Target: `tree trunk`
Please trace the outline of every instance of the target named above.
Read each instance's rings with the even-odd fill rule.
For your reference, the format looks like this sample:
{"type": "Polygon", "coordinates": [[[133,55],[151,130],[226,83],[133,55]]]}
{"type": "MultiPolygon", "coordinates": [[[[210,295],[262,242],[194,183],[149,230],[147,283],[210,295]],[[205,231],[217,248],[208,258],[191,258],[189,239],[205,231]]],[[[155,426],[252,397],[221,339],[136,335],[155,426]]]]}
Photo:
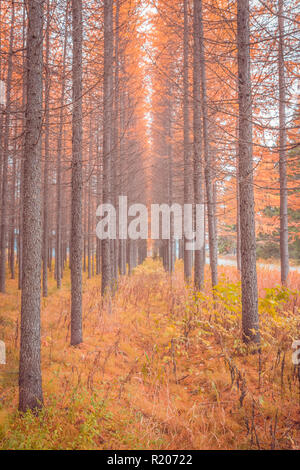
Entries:
{"type": "Polygon", "coordinates": [[[50,86],[49,60],[50,34],[50,1],[48,0],[47,3],[47,15],[46,38],[45,65],[45,139],[44,143],[45,149],[44,176],[44,186],[43,209],[43,275],[42,279],[43,289],[43,297],[48,297],[48,253],[49,247],[48,243],[49,239],[48,210],[48,184],[49,162],[49,108],[50,86]]]}
{"type": "Polygon", "coordinates": [[[237,140],[236,151],[236,201],[237,205],[236,224],[236,251],[237,267],[238,271],[241,271],[241,245],[240,224],[240,205],[239,184],[239,148],[238,143],[239,139],[238,134],[238,126],[237,124],[237,129],[236,136],[237,140]]]}
{"type": "Polygon", "coordinates": [[[279,0],[278,4],[279,8],[278,16],[279,38],[278,64],[279,78],[279,159],[280,187],[280,246],[281,268],[281,281],[284,286],[287,281],[289,270],[288,228],[288,201],[287,180],[286,167],[287,163],[286,150],[286,124],[285,111],[286,93],[285,76],[284,53],[284,28],[283,5],[283,0],[279,0]]]}
{"type": "Polygon", "coordinates": [[[12,171],[13,175],[12,175],[11,198],[11,207],[10,209],[11,213],[10,236],[10,257],[9,259],[10,263],[11,279],[15,279],[15,210],[16,188],[16,181],[17,165],[16,161],[17,157],[17,144],[16,146],[17,138],[17,131],[18,127],[17,125],[18,121],[16,119],[15,126],[15,131],[13,149],[13,166],[12,171]]]}
{"type": "MultiPolygon", "coordinates": [[[[124,143],[124,139],[122,136],[120,143],[120,174],[119,178],[120,184],[120,194],[123,196],[127,194],[126,173],[127,170],[126,165],[126,147],[124,143]]],[[[127,242],[126,244],[126,239],[120,239],[119,244],[120,254],[119,252],[120,274],[122,275],[126,275],[126,248],[127,242]]],[[[126,107],[125,98],[125,92],[123,91],[120,97],[120,132],[123,134],[125,131],[125,116],[126,112],[125,107],[126,107]]]]}
{"type": "MultiPolygon", "coordinates": [[[[168,109],[167,124],[168,122],[167,130],[167,134],[168,140],[167,145],[168,167],[168,202],[170,208],[173,202],[173,151],[171,141],[172,143],[172,106],[171,102],[172,98],[171,83],[170,85],[170,94],[168,97],[168,109]]],[[[171,211],[170,216],[170,237],[168,245],[168,271],[173,274],[174,270],[174,223],[174,215],[171,211]]]]}
{"type": "Polygon", "coordinates": [[[62,77],[61,86],[60,106],[59,127],[58,133],[57,156],[57,164],[56,187],[57,199],[56,222],[56,248],[55,267],[57,287],[58,289],[61,288],[62,270],[62,247],[61,224],[61,166],[62,148],[63,130],[64,108],[65,85],[66,79],[66,59],[67,47],[68,29],[67,25],[69,5],[69,0],[67,0],[65,19],[65,31],[63,51],[62,77]]]}
{"type": "Polygon", "coordinates": [[[256,249],[253,182],[252,128],[252,109],[250,63],[250,39],[249,16],[249,0],[238,0],[237,7],[237,35],[238,57],[239,97],[239,173],[240,207],[241,249],[241,269],[242,291],[242,321],[243,339],[245,343],[249,342],[260,343],[259,329],[258,308],[257,278],[256,267],[256,249]]]}
{"type": "Polygon", "coordinates": [[[214,193],[212,161],[210,153],[208,135],[207,97],[206,84],[206,76],[205,55],[204,42],[203,21],[202,0],[199,0],[199,44],[200,58],[201,80],[201,85],[202,89],[201,98],[202,118],[203,124],[203,143],[205,166],[206,195],[207,199],[207,209],[208,229],[209,243],[210,263],[212,284],[213,288],[218,283],[217,256],[217,242],[215,218],[215,212],[214,193]]]}
{"type": "MultiPolygon", "coordinates": [[[[26,125],[25,107],[26,101],[26,80],[27,76],[25,72],[26,62],[26,54],[25,50],[26,44],[26,5],[23,5],[22,18],[22,27],[23,31],[22,42],[23,47],[22,58],[23,75],[22,80],[22,110],[23,114],[22,119],[22,129],[23,133],[22,142],[22,153],[24,146],[24,140],[26,125]]],[[[22,270],[23,255],[22,257],[23,249],[23,190],[24,168],[24,154],[21,158],[20,183],[20,195],[19,224],[19,264],[18,287],[19,291],[22,287],[22,275],[23,269],[22,270]]]]}
{"type": "Polygon", "coordinates": [[[194,40],[193,82],[193,122],[194,144],[194,199],[195,205],[202,205],[203,216],[201,218],[200,227],[197,227],[202,231],[203,237],[203,247],[200,249],[196,249],[195,254],[194,281],[195,290],[201,290],[204,282],[204,274],[205,258],[204,247],[205,243],[204,230],[204,218],[205,214],[204,209],[203,178],[203,167],[201,151],[201,134],[202,130],[201,123],[201,90],[200,92],[201,80],[200,53],[199,32],[199,0],[194,0],[193,34],[194,40]]]}
{"type": "MultiPolygon", "coordinates": [[[[100,133],[98,128],[97,135],[97,206],[101,204],[102,200],[102,153],[99,142],[100,142],[99,135],[100,133]]],[[[96,274],[99,275],[101,271],[101,241],[97,236],[96,243],[96,274]]]]}
{"type": "Polygon", "coordinates": [[[71,244],[70,248],[71,274],[71,345],[79,345],[82,341],[82,188],[83,184],[82,179],[82,38],[83,34],[82,15],[82,0],[72,0],[72,28],[73,50],[72,79],[73,79],[72,94],[73,103],[72,126],[72,192],[71,215],[71,244]]]}
{"type": "MultiPolygon", "coordinates": [[[[183,100],[184,134],[184,204],[192,204],[192,187],[191,182],[192,180],[191,163],[190,140],[189,135],[190,130],[189,127],[189,78],[188,74],[189,60],[189,46],[188,42],[189,36],[188,13],[188,0],[184,0],[184,53],[183,76],[184,95],[183,100]]],[[[186,250],[186,243],[190,241],[188,237],[184,236],[184,274],[186,281],[190,280],[192,273],[192,250],[186,250]]]]}
{"type": "Polygon", "coordinates": [[[41,210],[41,146],[43,81],[42,77],[43,67],[43,0],[28,0],[27,6],[28,10],[27,69],[27,84],[26,123],[24,158],[24,183],[23,232],[23,285],[21,301],[21,334],[19,380],[19,410],[24,412],[28,409],[35,410],[41,408],[43,403],[41,370],[40,363],[40,314],[41,280],[42,223],[41,210]]]}
{"type": "MultiPolygon", "coordinates": [[[[103,101],[103,189],[103,204],[111,203],[112,169],[112,124],[113,102],[113,5],[112,0],[104,0],[104,78],[103,101]]],[[[102,296],[111,291],[112,276],[111,255],[111,240],[106,239],[101,242],[102,252],[102,296]]]]}
{"type": "Polygon", "coordinates": [[[115,13],[115,23],[114,27],[115,35],[114,33],[115,39],[114,53],[115,61],[114,84],[114,134],[113,136],[114,140],[113,147],[114,145],[113,158],[113,199],[117,214],[117,237],[114,241],[114,280],[115,288],[117,288],[119,269],[119,255],[120,245],[118,235],[118,196],[120,176],[120,164],[119,125],[120,93],[119,82],[120,78],[119,49],[119,29],[120,25],[119,21],[120,9],[120,1],[116,0],[115,13]]]}
{"type": "Polygon", "coordinates": [[[7,236],[7,229],[8,225],[7,220],[7,211],[8,207],[7,200],[8,176],[8,165],[9,141],[11,97],[11,84],[13,65],[13,51],[14,33],[15,15],[14,0],[12,6],[11,23],[9,45],[8,65],[6,91],[6,103],[3,145],[3,154],[2,161],[3,159],[2,176],[2,192],[1,215],[1,227],[0,238],[1,244],[0,267],[0,292],[4,293],[6,286],[6,258],[7,236]]]}
{"type": "Polygon", "coordinates": [[[88,279],[91,279],[92,275],[92,240],[91,236],[92,228],[92,219],[91,215],[92,207],[91,208],[92,202],[92,189],[93,167],[92,163],[93,143],[93,138],[92,119],[90,119],[89,140],[89,152],[88,175],[88,183],[87,189],[88,193],[87,216],[87,247],[88,269],[88,279]]]}

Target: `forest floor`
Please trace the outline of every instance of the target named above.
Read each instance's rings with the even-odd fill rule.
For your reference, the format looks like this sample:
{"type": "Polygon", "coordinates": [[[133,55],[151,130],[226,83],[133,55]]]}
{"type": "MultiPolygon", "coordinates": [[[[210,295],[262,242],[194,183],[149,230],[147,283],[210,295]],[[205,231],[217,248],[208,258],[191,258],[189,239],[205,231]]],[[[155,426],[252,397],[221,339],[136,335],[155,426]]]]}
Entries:
{"type": "MultiPolygon", "coordinates": [[[[241,342],[241,310],[240,287],[235,267],[219,266],[220,282],[213,299],[208,282],[203,293],[194,294],[183,282],[182,263],[178,262],[172,279],[165,273],[160,262],[147,259],[143,265],[136,268],[132,276],[120,279],[118,292],[112,301],[102,304],[100,293],[100,278],[84,279],[84,343],[78,347],[70,347],[70,288],[69,273],[65,275],[62,289],[57,291],[54,279],[49,280],[49,297],[42,302],[42,369],[45,407],[37,417],[29,412],[22,416],[17,412],[18,390],[18,350],[20,330],[20,297],[16,281],[8,281],[7,294],[0,297],[0,339],[5,339],[7,351],[7,365],[0,365],[0,449],[246,449],[300,449],[300,419],[299,410],[300,392],[299,371],[292,363],[292,342],[299,335],[300,273],[291,272],[290,289],[279,288],[279,272],[258,269],[260,322],[262,335],[262,347],[259,353],[248,350],[241,342]]],[[[208,266],[205,278],[209,279],[208,266]]]]}

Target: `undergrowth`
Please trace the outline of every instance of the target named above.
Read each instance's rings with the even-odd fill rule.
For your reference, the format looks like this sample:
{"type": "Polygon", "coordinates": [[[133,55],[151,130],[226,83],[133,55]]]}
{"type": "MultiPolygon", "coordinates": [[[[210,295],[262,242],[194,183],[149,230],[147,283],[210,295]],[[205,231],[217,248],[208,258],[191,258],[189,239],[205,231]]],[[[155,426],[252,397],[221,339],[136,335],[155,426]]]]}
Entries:
{"type": "Polygon", "coordinates": [[[234,267],[220,267],[220,281],[213,298],[208,282],[202,292],[195,293],[191,286],[184,286],[181,261],[177,263],[175,274],[171,277],[165,273],[160,262],[149,259],[135,270],[133,276],[119,279],[119,290],[111,302],[101,302],[99,277],[84,281],[84,343],[78,347],[70,347],[70,312],[69,273],[65,274],[62,290],[57,291],[54,280],[50,279],[49,297],[43,300],[42,317],[42,368],[45,407],[38,416],[28,413],[21,415],[17,412],[18,390],[18,358],[20,314],[20,298],[15,281],[8,281],[8,293],[0,298],[0,339],[5,339],[7,350],[7,364],[0,367],[0,448],[7,449],[294,449],[300,449],[299,424],[299,370],[292,363],[292,341],[299,338],[300,275],[295,272],[291,273],[289,288],[279,287],[279,272],[258,269],[260,323],[262,342],[260,351],[255,354],[241,342],[241,297],[238,273],[234,267]]]}

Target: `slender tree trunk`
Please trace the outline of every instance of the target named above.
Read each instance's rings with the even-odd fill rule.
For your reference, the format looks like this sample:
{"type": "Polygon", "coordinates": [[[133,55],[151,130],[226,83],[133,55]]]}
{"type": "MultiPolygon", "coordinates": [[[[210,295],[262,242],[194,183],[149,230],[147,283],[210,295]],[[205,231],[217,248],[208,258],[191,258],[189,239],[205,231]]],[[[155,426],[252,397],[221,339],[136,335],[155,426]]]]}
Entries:
{"type": "Polygon", "coordinates": [[[0,239],[1,243],[0,266],[0,292],[4,293],[6,286],[6,257],[7,235],[7,229],[8,225],[7,216],[7,212],[8,206],[7,201],[8,179],[8,165],[9,143],[11,102],[11,84],[13,65],[13,49],[14,35],[15,13],[15,5],[13,0],[12,5],[11,23],[9,45],[8,65],[6,91],[6,106],[5,115],[4,134],[3,157],[2,180],[2,191],[1,214],[1,226],[0,239]]]}
{"type": "Polygon", "coordinates": [[[56,222],[56,254],[55,261],[56,265],[55,267],[57,287],[58,289],[61,288],[62,270],[62,255],[61,257],[62,250],[61,221],[61,166],[62,148],[63,130],[64,108],[65,87],[66,77],[66,57],[67,49],[68,27],[67,25],[69,5],[69,0],[67,0],[65,19],[65,31],[63,51],[62,79],[61,84],[60,108],[59,125],[58,135],[57,156],[57,176],[56,187],[57,199],[56,222]]]}
{"type": "Polygon", "coordinates": [[[278,14],[279,40],[278,65],[279,77],[279,148],[280,146],[279,155],[280,190],[280,246],[281,268],[281,281],[284,286],[287,282],[289,269],[288,229],[288,201],[287,180],[286,165],[287,167],[286,144],[287,140],[286,135],[286,120],[285,113],[286,92],[285,75],[284,52],[284,27],[283,4],[283,0],[278,0],[279,11],[278,14]]]}
{"type": "MultiPolygon", "coordinates": [[[[171,102],[172,98],[172,92],[170,86],[170,95],[168,98],[168,109],[167,124],[168,122],[167,131],[168,140],[167,144],[168,166],[168,202],[170,208],[173,202],[173,151],[171,141],[172,143],[172,106],[171,102]]],[[[174,215],[171,211],[170,216],[170,239],[168,245],[168,271],[173,274],[174,270],[174,215]]]]}
{"type": "Polygon", "coordinates": [[[201,134],[202,130],[201,121],[201,77],[200,54],[199,31],[199,0],[194,0],[194,11],[193,26],[194,48],[193,75],[193,122],[194,144],[194,200],[195,204],[202,208],[200,226],[197,228],[202,231],[203,239],[203,247],[196,249],[195,254],[194,281],[195,289],[200,291],[203,286],[204,278],[205,255],[204,250],[205,239],[204,232],[204,219],[205,215],[204,208],[203,179],[203,167],[201,151],[201,134]]]}
{"type": "Polygon", "coordinates": [[[42,229],[41,202],[41,146],[43,82],[42,76],[43,66],[43,0],[28,0],[27,6],[28,10],[27,61],[27,81],[26,126],[24,156],[24,184],[23,233],[23,275],[21,305],[21,334],[19,380],[19,410],[24,412],[28,409],[35,410],[41,408],[43,403],[42,384],[40,361],[40,313],[41,279],[42,229]]]}
{"type": "Polygon", "coordinates": [[[49,162],[49,108],[50,86],[49,60],[50,34],[50,1],[48,0],[47,3],[47,18],[46,35],[45,68],[46,71],[45,76],[45,139],[44,143],[45,149],[44,176],[44,187],[43,210],[43,275],[42,279],[43,287],[43,297],[48,297],[48,257],[49,245],[48,246],[49,237],[48,204],[48,184],[49,162]]]}
{"type": "MultiPolygon", "coordinates": [[[[120,173],[120,156],[119,133],[119,122],[120,96],[119,81],[120,77],[119,50],[119,27],[120,1],[116,0],[115,15],[115,24],[114,28],[115,34],[114,33],[115,39],[114,53],[115,61],[114,84],[114,141],[113,164],[113,180],[114,184],[113,191],[113,195],[114,205],[118,214],[118,197],[120,173]]],[[[114,278],[115,288],[117,288],[119,269],[119,265],[118,261],[120,248],[118,234],[118,216],[117,217],[117,237],[114,243],[114,278]]]]}
{"type": "MultiPolygon", "coordinates": [[[[102,201],[102,152],[100,147],[99,130],[98,128],[97,137],[97,207],[102,201]]],[[[96,274],[99,275],[101,271],[101,241],[97,236],[96,243],[96,274]]]]}
{"type": "MultiPolygon", "coordinates": [[[[126,157],[124,140],[123,136],[120,142],[120,178],[119,176],[120,184],[120,193],[122,196],[126,195],[126,175],[125,177],[126,169],[126,157]]],[[[120,248],[120,252],[119,256],[120,260],[120,275],[126,275],[126,239],[121,239],[119,244],[120,248]]],[[[123,91],[120,97],[120,127],[121,133],[125,133],[125,92],[123,91]]]]}
{"type": "Polygon", "coordinates": [[[82,0],[72,0],[72,22],[73,56],[72,73],[73,85],[72,89],[73,101],[72,128],[72,192],[71,215],[71,251],[70,255],[71,267],[71,345],[79,345],[82,341],[82,188],[83,184],[82,177],[82,39],[83,35],[82,14],[82,0]]]}
{"type": "Polygon", "coordinates": [[[10,263],[11,279],[15,279],[15,224],[16,220],[15,215],[15,206],[16,184],[16,179],[17,165],[16,161],[17,157],[17,144],[16,146],[17,138],[17,131],[18,127],[17,125],[18,121],[16,119],[15,128],[15,132],[13,150],[13,166],[12,170],[13,174],[12,176],[11,197],[11,213],[10,236],[10,260],[9,258],[10,263]]]}
{"type": "Polygon", "coordinates": [[[87,245],[86,241],[87,237],[87,200],[86,181],[87,175],[86,168],[82,171],[84,171],[83,193],[83,271],[85,274],[86,270],[86,263],[87,245]]]}
{"type": "MultiPolygon", "coordinates": [[[[0,197],[2,194],[2,160],[3,156],[2,154],[3,128],[3,123],[4,105],[1,98],[0,109],[0,197]]],[[[2,30],[2,26],[0,22],[0,81],[2,81],[2,30]]],[[[2,6],[0,1],[0,17],[2,17],[1,8],[2,6]]],[[[0,234],[0,245],[1,243],[1,232],[0,234]]],[[[0,208],[0,217],[1,215],[1,206],[0,208]]]]}
{"type": "MultiPolygon", "coordinates": [[[[190,133],[189,124],[189,78],[188,74],[189,64],[189,46],[188,42],[189,36],[188,13],[188,0],[184,0],[184,54],[183,77],[184,94],[183,101],[184,131],[184,204],[192,204],[192,187],[191,183],[192,179],[191,164],[190,139],[189,134],[190,133]]],[[[186,243],[190,241],[188,239],[185,235],[184,240],[184,274],[186,281],[190,280],[192,273],[192,251],[186,249],[186,243]]]]}
{"type": "Polygon", "coordinates": [[[93,175],[92,166],[93,141],[92,118],[90,120],[89,144],[89,159],[88,184],[87,188],[88,194],[87,220],[87,245],[88,267],[88,279],[91,279],[92,275],[92,241],[91,237],[92,227],[91,229],[92,221],[91,213],[92,207],[92,179],[93,175]]]}
{"type": "Polygon", "coordinates": [[[237,267],[238,271],[241,271],[241,245],[240,224],[240,204],[239,183],[239,148],[238,141],[239,143],[238,130],[238,124],[237,126],[237,130],[236,135],[237,133],[236,158],[236,201],[237,205],[236,226],[236,249],[237,267]]]}
{"type": "Polygon", "coordinates": [[[206,78],[205,53],[204,44],[203,19],[203,15],[202,0],[199,0],[199,45],[200,57],[201,79],[201,85],[202,89],[201,98],[202,118],[203,124],[203,143],[205,166],[206,195],[207,199],[207,209],[208,229],[209,243],[210,263],[212,284],[213,288],[218,282],[218,273],[217,266],[218,262],[217,257],[217,242],[215,218],[214,190],[212,161],[209,147],[208,126],[207,103],[206,78]]]}
{"type": "MultiPolygon", "coordinates": [[[[112,203],[112,124],[113,102],[113,18],[113,5],[112,0],[104,0],[104,78],[103,101],[103,185],[103,204],[112,203]]],[[[101,242],[102,248],[102,296],[111,291],[112,276],[111,253],[111,240],[106,239],[101,242]]]]}
{"type": "Polygon", "coordinates": [[[240,231],[241,233],[240,222],[240,203],[239,188],[239,184],[238,182],[239,178],[237,174],[237,187],[236,189],[237,193],[236,198],[237,196],[237,212],[236,223],[237,227],[236,232],[236,245],[237,245],[236,249],[237,267],[238,271],[241,271],[241,236],[240,231]]]}
{"type": "MultiPolygon", "coordinates": [[[[22,266],[23,260],[23,199],[23,191],[24,169],[24,156],[23,152],[24,148],[24,137],[22,137],[22,144],[21,142],[22,150],[21,164],[20,179],[20,198],[19,221],[20,219],[19,228],[19,264],[18,287],[19,291],[22,287],[22,278],[23,270],[22,266]]],[[[22,61],[23,74],[22,81],[22,114],[23,112],[22,121],[22,126],[23,134],[25,137],[26,121],[25,111],[26,97],[26,82],[27,74],[25,73],[26,63],[26,55],[25,51],[26,43],[26,5],[23,5],[22,17],[23,23],[23,29],[22,46],[23,44],[22,61]]]]}
{"type": "Polygon", "coordinates": [[[256,249],[253,182],[252,125],[252,108],[250,62],[250,39],[249,16],[249,0],[238,0],[237,7],[237,35],[238,57],[239,97],[239,173],[240,207],[241,245],[241,269],[242,291],[242,322],[243,338],[244,342],[249,342],[260,343],[259,329],[258,308],[257,278],[256,267],[256,249]]]}

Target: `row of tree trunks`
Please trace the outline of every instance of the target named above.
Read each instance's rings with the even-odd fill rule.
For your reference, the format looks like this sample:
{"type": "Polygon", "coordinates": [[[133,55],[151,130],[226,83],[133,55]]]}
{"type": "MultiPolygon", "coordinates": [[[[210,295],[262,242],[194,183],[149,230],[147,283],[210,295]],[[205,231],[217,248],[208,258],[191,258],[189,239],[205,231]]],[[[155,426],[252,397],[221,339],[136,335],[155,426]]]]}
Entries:
{"type": "MultiPolygon", "coordinates": [[[[43,29],[44,0],[27,0],[28,22],[23,104],[26,108],[25,121],[20,126],[24,131],[24,158],[17,162],[18,119],[11,125],[11,99],[15,18],[15,5],[12,1],[6,86],[6,109],[0,126],[1,170],[0,291],[5,292],[5,276],[7,252],[12,279],[15,275],[16,210],[17,174],[20,173],[20,208],[18,257],[19,263],[19,285],[22,289],[21,310],[20,387],[19,410],[39,409],[43,402],[40,362],[40,316],[41,280],[43,280],[43,296],[47,297],[48,273],[51,269],[54,240],[49,233],[49,215],[53,208],[48,205],[50,140],[50,77],[48,73],[50,58],[50,1],[47,2],[45,45],[45,87],[43,111],[43,29]],[[42,161],[43,112],[44,116],[44,194],[41,189],[42,161]],[[15,138],[10,162],[10,138],[15,138]],[[7,179],[10,168],[12,180],[7,179]]],[[[113,0],[104,0],[104,72],[103,95],[103,149],[98,148],[100,139],[91,117],[89,131],[89,158],[85,196],[87,204],[85,230],[87,237],[87,259],[88,279],[96,272],[102,275],[102,295],[111,294],[120,273],[126,275],[126,260],[129,274],[147,255],[147,241],[128,240],[96,242],[96,263],[94,257],[93,221],[93,191],[96,181],[98,202],[118,204],[118,188],[126,195],[132,175],[139,170],[137,154],[128,152],[132,140],[123,144],[121,135],[129,123],[134,126],[136,118],[130,119],[130,111],[135,98],[120,88],[119,83],[122,60],[120,49],[119,23],[120,3],[113,9],[113,0]],[[95,152],[98,166],[97,181],[95,180],[93,159],[95,152]],[[134,166],[131,161],[133,154],[137,158],[134,166]]],[[[253,179],[252,111],[250,54],[249,0],[237,0],[238,97],[239,111],[238,119],[237,218],[238,262],[241,266],[242,294],[242,318],[243,338],[245,342],[260,343],[259,331],[253,179]]],[[[184,0],[183,65],[184,167],[184,203],[196,203],[201,208],[200,231],[205,234],[204,199],[204,175],[205,181],[212,287],[217,285],[217,204],[214,168],[210,149],[205,47],[202,0],[194,0],[193,111],[193,129],[194,135],[193,162],[191,156],[189,117],[189,22],[188,0],[184,0]]],[[[72,0],[72,28],[73,50],[72,77],[72,175],[70,253],[71,281],[71,344],[75,346],[82,342],[82,265],[83,255],[82,216],[83,179],[82,174],[82,44],[83,39],[82,0],[72,0]]],[[[280,232],[281,280],[285,285],[288,275],[288,224],[287,201],[285,87],[283,0],[278,1],[279,52],[278,57],[279,99],[280,232]]],[[[67,255],[68,245],[62,235],[66,222],[62,220],[62,169],[65,90],[66,86],[67,28],[69,2],[66,7],[62,78],[58,124],[56,181],[57,187],[55,261],[55,275],[59,289],[67,255]]],[[[170,206],[174,199],[173,186],[174,180],[172,109],[172,85],[166,101],[165,148],[167,158],[167,198],[170,206]]],[[[174,235],[171,228],[170,240],[161,242],[160,251],[165,269],[171,273],[174,269],[175,251],[174,235]]],[[[195,289],[203,288],[205,256],[204,243],[195,251],[195,289]]],[[[184,257],[184,274],[187,281],[191,280],[193,255],[186,247],[189,236],[179,243],[179,257],[184,257]]],[[[137,195],[137,191],[131,194],[132,203],[137,195]]],[[[25,47],[25,33],[22,41],[25,47]]]]}

